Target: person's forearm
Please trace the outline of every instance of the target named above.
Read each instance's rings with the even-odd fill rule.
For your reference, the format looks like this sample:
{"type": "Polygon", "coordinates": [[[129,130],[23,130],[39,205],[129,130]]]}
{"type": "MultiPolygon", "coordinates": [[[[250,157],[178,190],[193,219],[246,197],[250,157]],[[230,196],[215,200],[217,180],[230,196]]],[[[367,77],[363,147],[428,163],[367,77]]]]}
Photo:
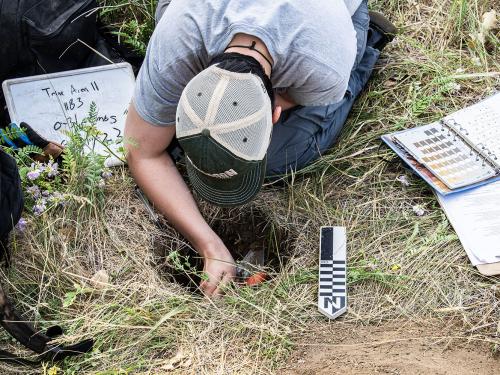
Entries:
{"type": "Polygon", "coordinates": [[[175,134],[175,127],[168,127],[156,126],[142,119],[132,103],[127,117],[125,131],[127,154],[127,161],[131,172],[137,183],[155,206],[167,219],[192,245],[203,258],[204,267],[203,272],[206,277],[200,284],[200,290],[208,296],[215,296],[221,294],[223,287],[229,283],[235,276],[234,260],[224,243],[205,221],[200,212],[192,195],[172,160],[165,150],[171,142],[175,134]]]}
{"type": "Polygon", "coordinates": [[[166,152],[159,157],[147,159],[141,158],[134,158],[134,155],[129,155],[128,159],[129,167],[135,180],[154,205],[180,233],[182,233],[198,252],[203,256],[210,256],[207,252],[218,247],[217,244],[220,239],[209,226],[201,215],[192,195],[169,155],[166,152]]]}
{"type": "Polygon", "coordinates": [[[285,111],[288,110],[297,106],[297,103],[296,103],[290,98],[286,92],[285,93],[277,94],[275,96],[275,106],[280,106],[284,112],[285,111]]]}

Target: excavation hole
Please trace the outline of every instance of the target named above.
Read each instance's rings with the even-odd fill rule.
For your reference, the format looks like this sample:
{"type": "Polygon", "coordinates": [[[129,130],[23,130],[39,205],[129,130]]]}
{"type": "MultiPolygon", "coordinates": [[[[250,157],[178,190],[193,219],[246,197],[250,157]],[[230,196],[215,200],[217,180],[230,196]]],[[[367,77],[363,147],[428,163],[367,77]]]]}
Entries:
{"type": "MultiPolygon", "coordinates": [[[[252,275],[264,273],[269,277],[277,274],[282,269],[289,259],[294,240],[287,229],[279,226],[267,218],[265,214],[255,209],[246,211],[233,209],[234,210],[221,210],[208,222],[223,241],[232,254],[238,266],[238,282],[244,282],[252,275]]],[[[155,252],[159,270],[163,276],[184,286],[191,290],[196,290],[200,282],[203,269],[203,263],[201,257],[181,237],[173,241],[171,236],[169,241],[162,240],[155,243],[155,252]]]]}

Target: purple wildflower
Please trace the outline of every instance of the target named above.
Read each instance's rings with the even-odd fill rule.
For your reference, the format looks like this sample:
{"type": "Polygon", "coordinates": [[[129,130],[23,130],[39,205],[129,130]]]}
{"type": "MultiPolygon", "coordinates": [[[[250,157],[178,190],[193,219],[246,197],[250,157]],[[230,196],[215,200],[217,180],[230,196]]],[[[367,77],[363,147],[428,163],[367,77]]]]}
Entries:
{"type": "Polygon", "coordinates": [[[26,219],[22,218],[21,217],[16,226],[16,227],[19,231],[24,232],[26,230],[27,224],[28,224],[26,219]]]}
{"type": "Polygon", "coordinates": [[[63,194],[59,193],[61,192],[55,191],[52,195],[52,200],[59,200],[64,198],[63,194]]]}
{"type": "Polygon", "coordinates": [[[103,172],[102,174],[102,178],[104,179],[108,179],[112,177],[113,175],[113,173],[112,172],[108,170],[108,171],[103,172]]]}
{"type": "Polygon", "coordinates": [[[44,201],[42,201],[37,204],[33,206],[33,212],[36,216],[40,216],[46,209],[46,206],[44,201]]]}
{"type": "Polygon", "coordinates": [[[40,175],[41,171],[37,169],[32,171],[31,171],[27,173],[27,178],[32,181],[37,179],[40,175]]]}
{"type": "Polygon", "coordinates": [[[35,185],[34,185],[32,186],[31,186],[26,189],[27,193],[31,195],[34,199],[36,199],[40,198],[41,194],[39,186],[35,185]]]}
{"type": "Polygon", "coordinates": [[[56,191],[48,198],[50,202],[56,205],[63,207],[67,204],[66,196],[61,193],[57,191],[56,191]]]}
{"type": "Polygon", "coordinates": [[[47,172],[47,176],[51,178],[55,177],[59,172],[58,171],[58,163],[56,162],[52,162],[48,161],[50,162],[46,165],[45,170],[47,172]]]}
{"type": "Polygon", "coordinates": [[[43,191],[42,192],[42,196],[47,198],[51,196],[50,191],[46,190],[45,190],[43,191]]]}

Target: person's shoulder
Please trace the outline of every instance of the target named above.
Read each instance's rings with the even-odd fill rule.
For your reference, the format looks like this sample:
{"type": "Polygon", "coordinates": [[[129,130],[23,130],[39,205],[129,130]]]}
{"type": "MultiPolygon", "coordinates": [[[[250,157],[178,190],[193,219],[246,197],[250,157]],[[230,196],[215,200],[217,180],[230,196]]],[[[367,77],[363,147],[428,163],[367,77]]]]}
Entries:
{"type": "Polygon", "coordinates": [[[207,7],[204,1],[192,0],[179,0],[177,1],[172,1],[164,11],[156,26],[153,36],[158,39],[167,40],[177,39],[189,36],[198,36],[204,28],[199,24],[205,22],[205,18],[203,16],[206,12],[207,7]]]}
{"type": "MultiPolygon", "coordinates": [[[[147,58],[157,64],[158,71],[168,70],[174,65],[180,62],[189,63],[189,57],[199,55],[204,47],[202,31],[204,28],[199,24],[201,17],[192,15],[194,14],[188,11],[189,7],[177,5],[184,1],[174,1],[165,11],[158,23],[149,42],[147,58]]],[[[188,0],[188,4],[194,1],[188,0]]]]}

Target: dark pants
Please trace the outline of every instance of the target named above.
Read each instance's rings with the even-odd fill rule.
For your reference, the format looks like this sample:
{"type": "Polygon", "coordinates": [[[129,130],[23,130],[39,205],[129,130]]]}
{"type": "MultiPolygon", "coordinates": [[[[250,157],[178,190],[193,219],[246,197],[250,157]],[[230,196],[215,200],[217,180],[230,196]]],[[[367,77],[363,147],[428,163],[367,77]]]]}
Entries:
{"type": "Polygon", "coordinates": [[[270,146],[268,150],[267,176],[281,175],[301,169],[320,157],[325,152],[337,141],[351,109],[355,101],[367,83],[370,77],[375,64],[381,52],[372,47],[381,37],[376,31],[369,28],[369,17],[367,4],[365,0],[352,17],[353,22],[357,35],[357,56],[351,74],[346,94],[340,102],[326,106],[303,107],[299,106],[284,112],[279,121],[274,127],[270,146]]]}

